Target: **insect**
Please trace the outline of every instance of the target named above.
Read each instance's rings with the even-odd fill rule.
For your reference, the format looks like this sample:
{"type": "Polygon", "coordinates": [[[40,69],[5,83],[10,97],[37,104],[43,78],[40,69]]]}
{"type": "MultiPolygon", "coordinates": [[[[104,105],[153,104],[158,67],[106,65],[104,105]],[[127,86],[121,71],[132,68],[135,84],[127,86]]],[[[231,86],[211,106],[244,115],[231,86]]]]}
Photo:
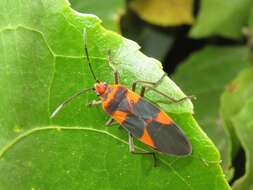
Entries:
{"type": "Polygon", "coordinates": [[[167,154],[178,155],[189,155],[192,151],[192,146],[183,132],[164,111],[159,108],[145,99],[144,98],[145,91],[148,89],[152,90],[162,96],[167,98],[174,103],[179,102],[191,97],[189,96],[176,100],[168,96],[164,93],[156,89],[166,75],[165,73],[157,82],[150,82],[137,80],[132,83],[132,88],[131,90],[119,83],[119,74],[112,62],[111,53],[109,53],[108,62],[114,73],[115,84],[108,84],[97,79],[91,65],[86,40],[86,33],[84,30],[84,49],[88,63],[89,68],[95,81],[94,87],[82,90],[67,99],[52,113],[51,117],[54,117],[58,111],[64,107],[65,105],[78,96],[92,90],[100,97],[100,100],[94,100],[88,105],[92,106],[101,105],[106,113],[112,117],[105,123],[108,127],[115,121],[128,131],[129,139],[128,141],[129,145],[129,152],[136,154],[151,154],[155,157],[154,152],[144,152],[136,151],[133,141],[133,136],[156,151],[167,154]],[[141,91],[139,96],[135,91],[137,84],[141,84],[141,91]]]}

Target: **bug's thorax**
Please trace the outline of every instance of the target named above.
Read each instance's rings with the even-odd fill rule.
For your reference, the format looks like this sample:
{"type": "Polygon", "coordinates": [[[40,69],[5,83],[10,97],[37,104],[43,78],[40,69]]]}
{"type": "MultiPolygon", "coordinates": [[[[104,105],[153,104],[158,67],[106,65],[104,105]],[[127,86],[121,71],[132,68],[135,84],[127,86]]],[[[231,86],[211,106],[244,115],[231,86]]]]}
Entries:
{"type": "Polygon", "coordinates": [[[101,99],[103,108],[106,112],[107,113],[111,115],[112,112],[116,111],[115,108],[116,110],[118,106],[125,98],[126,100],[126,95],[128,91],[128,89],[123,86],[119,84],[115,84],[111,85],[107,85],[107,86],[103,94],[99,95],[101,99]]]}

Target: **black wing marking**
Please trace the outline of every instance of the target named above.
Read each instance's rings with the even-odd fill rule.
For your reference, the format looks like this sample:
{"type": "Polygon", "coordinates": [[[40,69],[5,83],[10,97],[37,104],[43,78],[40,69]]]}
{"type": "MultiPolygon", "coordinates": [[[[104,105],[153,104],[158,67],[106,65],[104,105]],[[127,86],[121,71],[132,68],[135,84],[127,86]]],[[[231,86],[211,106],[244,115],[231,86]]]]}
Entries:
{"type": "Polygon", "coordinates": [[[140,118],[133,114],[128,114],[126,118],[122,124],[124,128],[125,127],[129,132],[130,130],[130,132],[134,137],[139,138],[143,135],[143,130],[146,125],[146,124],[142,118],[140,118]]]}
{"type": "Polygon", "coordinates": [[[182,130],[175,125],[177,124],[172,123],[168,125],[163,124],[155,121],[156,117],[160,111],[157,107],[141,98],[137,103],[133,104],[126,99],[128,98],[124,98],[119,105],[117,109],[127,113],[127,116],[125,120],[122,124],[131,134],[137,138],[140,138],[143,134],[145,126],[147,131],[152,139],[157,150],[164,153],[178,155],[186,155],[191,154],[192,150],[191,144],[190,144],[182,130]]]}
{"type": "Polygon", "coordinates": [[[153,118],[160,112],[159,109],[152,105],[142,99],[141,99],[136,103],[131,105],[127,99],[126,97],[125,99],[123,99],[117,108],[117,110],[127,113],[127,116],[125,120],[122,124],[133,136],[139,138],[143,135],[143,131],[145,127],[146,127],[148,123],[147,120],[153,118]]]}
{"type": "Polygon", "coordinates": [[[144,119],[148,119],[155,118],[160,111],[159,109],[152,104],[146,101],[142,98],[141,97],[137,103],[131,103],[131,100],[130,103],[126,96],[125,98],[121,100],[120,104],[118,105],[117,110],[122,111],[128,113],[130,113],[144,119]]]}
{"type": "Polygon", "coordinates": [[[160,111],[159,109],[152,104],[146,101],[142,98],[137,102],[137,103],[133,105],[133,113],[144,119],[148,119],[155,118],[160,111]]]}
{"type": "Polygon", "coordinates": [[[147,125],[147,130],[150,136],[151,136],[158,151],[165,153],[177,155],[186,155],[191,154],[192,150],[191,145],[184,134],[182,130],[179,128],[173,123],[169,125],[165,125],[155,121],[153,121],[147,125]]]}

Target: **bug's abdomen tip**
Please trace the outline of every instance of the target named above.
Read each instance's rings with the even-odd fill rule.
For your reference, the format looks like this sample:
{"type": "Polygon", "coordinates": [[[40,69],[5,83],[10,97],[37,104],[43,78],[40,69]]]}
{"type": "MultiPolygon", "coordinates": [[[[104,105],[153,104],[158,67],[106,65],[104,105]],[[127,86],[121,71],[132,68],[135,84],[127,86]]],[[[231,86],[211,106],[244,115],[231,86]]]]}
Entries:
{"type": "Polygon", "coordinates": [[[174,123],[168,124],[170,125],[165,125],[161,123],[154,121],[147,126],[147,130],[154,142],[154,144],[157,150],[163,153],[181,156],[188,155],[192,154],[192,147],[189,141],[181,129],[177,127],[174,123]]]}

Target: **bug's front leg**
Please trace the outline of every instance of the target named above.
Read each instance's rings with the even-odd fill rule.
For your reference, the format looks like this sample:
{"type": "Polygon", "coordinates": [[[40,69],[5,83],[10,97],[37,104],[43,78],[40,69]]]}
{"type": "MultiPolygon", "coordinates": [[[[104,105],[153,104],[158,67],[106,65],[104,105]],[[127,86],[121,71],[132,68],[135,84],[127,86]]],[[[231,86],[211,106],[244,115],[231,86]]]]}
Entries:
{"type": "Polygon", "coordinates": [[[93,101],[87,104],[87,106],[92,107],[97,106],[102,104],[102,101],[100,100],[93,100],[93,101]]]}
{"type": "Polygon", "coordinates": [[[153,152],[137,151],[135,150],[135,146],[133,140],[133,138],[130,132],[128,132],[128,140],[129,148],[129,152],[133,154],[146,155],[152,155],[152,156],[154,160],[154,165],[156,168],[157,164],[157,159],[155,153],[153,152]]]}
{"type": "MultiPolygon", "coordinates": [[[[102,104],[102,101],[100,100],[93,100],[93,101],[87,104],[87,106],[92,107],[94,107],[102,104]]],[[[113,118],[110,118],[105,124],[106,126],[110,126],[116,123],[113,118]]]]}

